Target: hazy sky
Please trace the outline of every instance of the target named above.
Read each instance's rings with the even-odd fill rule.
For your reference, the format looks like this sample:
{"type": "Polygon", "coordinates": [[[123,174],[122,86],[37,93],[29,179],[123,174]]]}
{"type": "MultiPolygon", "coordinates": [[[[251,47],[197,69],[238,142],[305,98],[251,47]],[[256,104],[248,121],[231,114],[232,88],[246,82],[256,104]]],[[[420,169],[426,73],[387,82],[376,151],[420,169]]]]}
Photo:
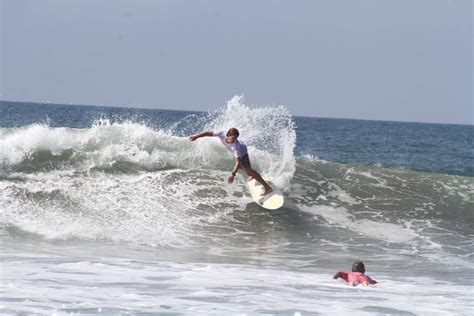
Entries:
{"type": "Polygon", "coordinates": [[[474,124],[473,111],[473,0],[321,0],[299,1],[255,0],[247,1],[107,0],[1,0],[1,60],[0,99],[62,103],[149,107],[162,109],[207,110],[221,107],[236,94],[244,94],[248,105],[286,105],[293,114],[309,116],[474,124]]]}

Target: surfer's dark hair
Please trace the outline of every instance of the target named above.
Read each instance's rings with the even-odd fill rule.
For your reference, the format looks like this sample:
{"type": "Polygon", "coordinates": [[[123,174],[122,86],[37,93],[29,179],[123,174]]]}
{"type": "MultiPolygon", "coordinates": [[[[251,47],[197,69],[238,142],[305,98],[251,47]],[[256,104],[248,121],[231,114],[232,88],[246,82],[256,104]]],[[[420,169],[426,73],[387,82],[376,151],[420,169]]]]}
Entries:
{"type": "Polygon", "coordinates": [[[352,266],[352,272],[358,272],[365,273],[365,267],[362,261],[358,260],[354,262],[352,266]]]}
{"type": "Polygon", "coordinates": [[[230,128],[227,133],[227,136],[234,136],[238,137],[239,135],[239,131],[235,128],[230,128]]]}

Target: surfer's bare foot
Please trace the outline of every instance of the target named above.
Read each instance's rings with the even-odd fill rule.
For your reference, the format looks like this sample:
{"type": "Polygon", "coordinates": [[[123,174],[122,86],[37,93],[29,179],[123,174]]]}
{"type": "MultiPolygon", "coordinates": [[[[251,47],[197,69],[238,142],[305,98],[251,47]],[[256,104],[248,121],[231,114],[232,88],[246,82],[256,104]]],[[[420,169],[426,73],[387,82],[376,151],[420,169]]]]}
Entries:
{"type": "Polygon", "coordinates": [[[247,179],[248,182],[253,180],[254,178],[252,176],[248,176],[247,179]]]}
{"type": "Polygon", "coordinates": [[[263,189],[261,194],[259,195],[264,196],[273,191],[273,189],[269,186],[267,187],[266,187],[263,189]]]}

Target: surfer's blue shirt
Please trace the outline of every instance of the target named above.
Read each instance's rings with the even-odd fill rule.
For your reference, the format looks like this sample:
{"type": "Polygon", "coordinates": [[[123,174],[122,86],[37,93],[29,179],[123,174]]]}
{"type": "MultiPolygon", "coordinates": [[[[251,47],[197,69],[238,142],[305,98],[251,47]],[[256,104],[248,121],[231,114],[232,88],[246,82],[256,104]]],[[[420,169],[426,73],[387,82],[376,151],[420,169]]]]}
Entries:
{"type": "Polygon", "coordinates": [[[228,151],[235,157],[244,157],[248,153],[246,145],[238,140],[231,144],[226,143],[225,139],[227,131],[222,130],[220,131],[215,131],[213,132],[213,136],[217,136],[228,151]]]}

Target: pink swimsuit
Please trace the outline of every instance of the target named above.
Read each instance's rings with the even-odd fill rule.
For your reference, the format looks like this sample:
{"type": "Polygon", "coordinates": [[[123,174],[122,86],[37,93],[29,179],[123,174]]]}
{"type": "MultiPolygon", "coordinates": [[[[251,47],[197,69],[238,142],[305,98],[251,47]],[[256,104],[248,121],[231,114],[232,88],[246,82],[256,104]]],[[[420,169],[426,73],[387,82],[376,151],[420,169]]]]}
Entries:
{"type": "Polygon", "coordinates": [[[378,283],[374,280],[373,280],[368,276],[361,272],[340,272],[340,277],[344,279],[346,281],[350,283],[359,284],[366,282],[369,284],[374,284],[378,283]]]}

